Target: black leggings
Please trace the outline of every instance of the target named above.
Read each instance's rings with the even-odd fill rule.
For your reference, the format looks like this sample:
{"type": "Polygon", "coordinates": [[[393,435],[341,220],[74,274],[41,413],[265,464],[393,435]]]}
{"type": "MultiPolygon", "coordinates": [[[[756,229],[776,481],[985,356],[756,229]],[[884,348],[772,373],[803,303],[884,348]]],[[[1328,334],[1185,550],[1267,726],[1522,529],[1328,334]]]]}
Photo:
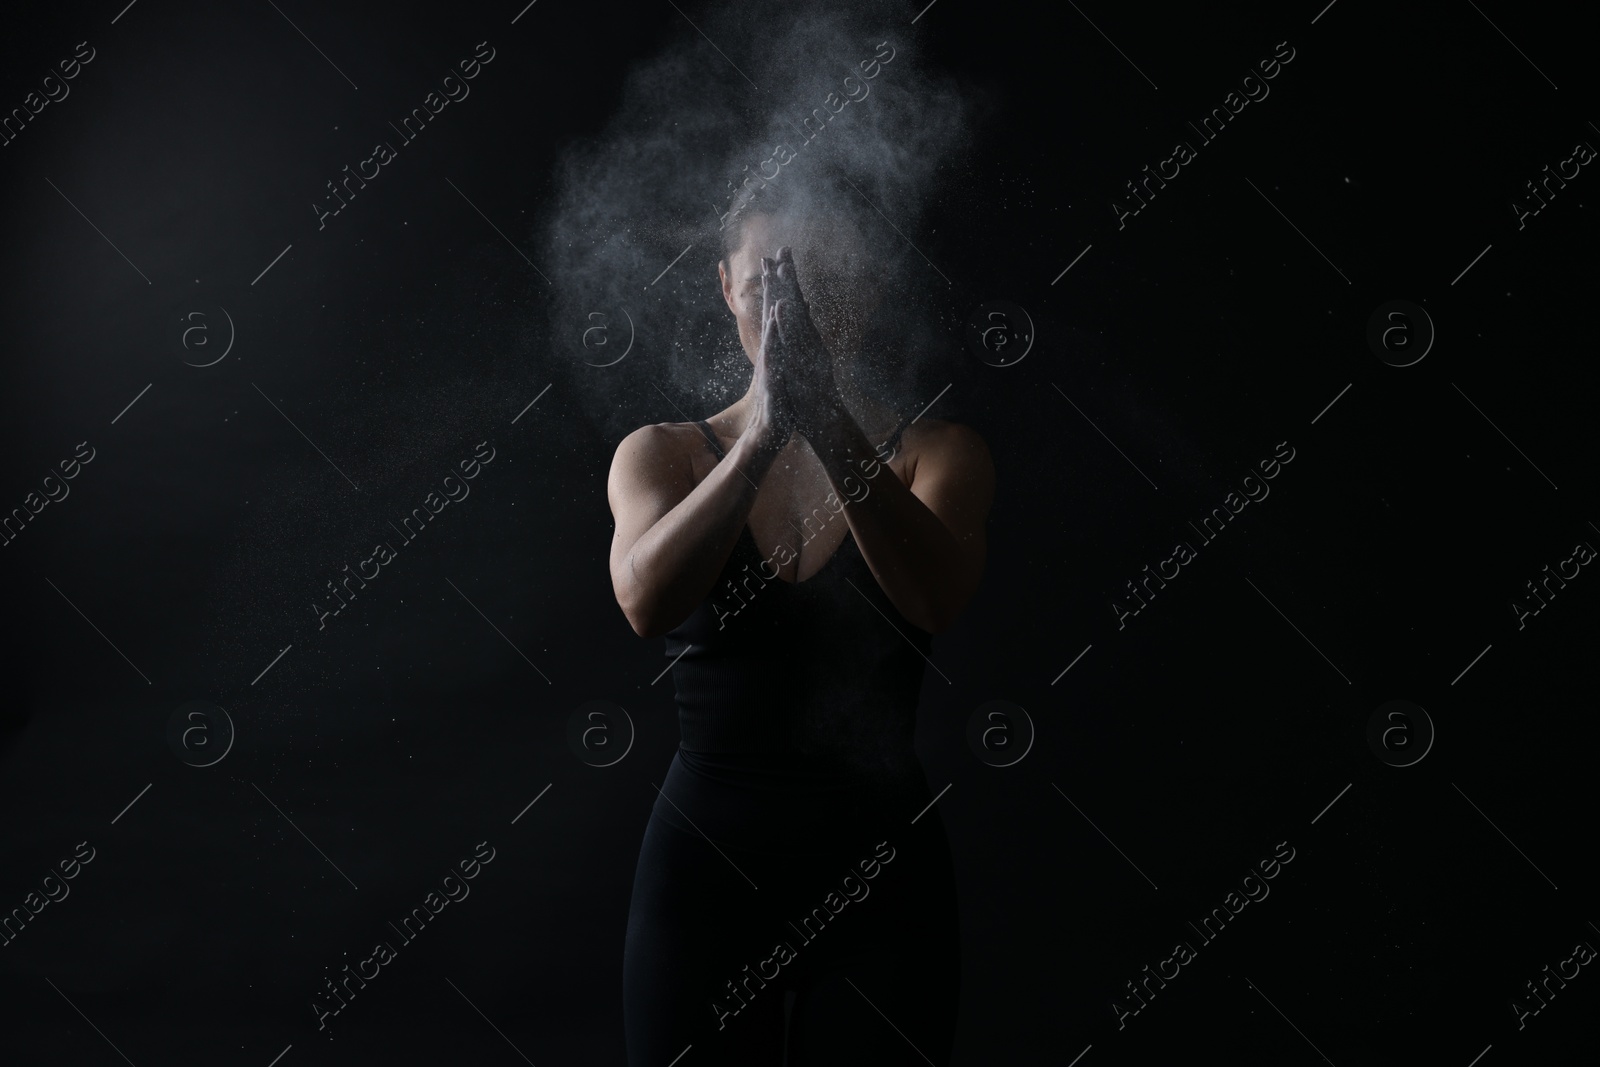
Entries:
{"type": "Polygon", "coordinates": [[[948,1064],[955,1027],[960,974],[958,924],[952,863],[937,806],[918,816],[932,798],[915,762],[895,787],[820,786],[805,774],[776,778],[767,768],[708,763],[682,751],[673,759],[645,830],[634,881],[624,954],[624,1013],[629,1067],[747,1067],[873,1064],[882,1066],[948,1064]]]}

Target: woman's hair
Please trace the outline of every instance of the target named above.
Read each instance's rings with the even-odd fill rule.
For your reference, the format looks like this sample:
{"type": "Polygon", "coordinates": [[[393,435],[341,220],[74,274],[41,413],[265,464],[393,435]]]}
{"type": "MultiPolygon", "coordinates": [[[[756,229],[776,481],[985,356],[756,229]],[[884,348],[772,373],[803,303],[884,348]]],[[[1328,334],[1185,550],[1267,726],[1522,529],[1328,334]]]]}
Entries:
{"type": "Polygon", "coordinates": [[[887,229],[860,192],[852,187],[843,172],[831,167],[804,168],[802,164],[818,161],[797,159],[768,182],[758,177],[747,178],[734,195],[725,214],[719,217],[721,260],[727,262],[744,245],[746,225],[752,216],[765,215],[790,224],[811,226],[855,233],[867,249],[892,249],[896,246],[883,239],[887,229]]]}

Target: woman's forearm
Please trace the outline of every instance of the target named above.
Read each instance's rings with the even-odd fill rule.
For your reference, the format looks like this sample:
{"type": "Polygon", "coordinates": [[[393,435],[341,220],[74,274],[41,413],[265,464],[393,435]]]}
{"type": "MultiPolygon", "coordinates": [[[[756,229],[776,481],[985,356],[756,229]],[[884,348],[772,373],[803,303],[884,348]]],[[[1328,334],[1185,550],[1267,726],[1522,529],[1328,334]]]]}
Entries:
{"type": "Polygon", "coordinates": [[[896,477],[873,479],[870,491],[863,495],[845,492],[863,470],[871,470],[877,453],[852,418],[841,406],[807,437],[844,505],[844,513],[857,545],[884,593],[907,620],[932,634],[948,628],[976,590],[982,572],[939,517],[896,477]]]}
{"type": "Polygon", "coordinates": [[[626,558],[624,595],[619,597],[630,621],[642,636],[657,636],[679,625],[711,591],[744,527],[757,495],[757,490],[783,445],[758,432],[746,432],[710,474],[634,543],[626,558]]]}

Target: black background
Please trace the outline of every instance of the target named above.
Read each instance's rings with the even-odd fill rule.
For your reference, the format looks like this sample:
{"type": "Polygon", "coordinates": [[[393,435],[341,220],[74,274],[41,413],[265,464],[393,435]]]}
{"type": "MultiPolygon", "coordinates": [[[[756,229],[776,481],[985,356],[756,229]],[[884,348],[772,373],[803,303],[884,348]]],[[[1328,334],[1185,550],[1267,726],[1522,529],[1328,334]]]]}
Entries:
{"type": "MultiPolygon", "coordinates": [[[[1511,200],[1582,141],[1595,145],[1591,43],[1561,5],[1260,4],[1186,7],[938,3],[886,22],[883,35],[998,99],[975,129],[969,182],[909,238],[949,276],[922,279],[958,320],[992,299],[1026,307],[1037,337],[1023,363],[998,369],[966,354],[943,401],[986,436],[999,474],[985,584],[955,629],[935,642],[917,743],[957,858],[964,973],[956,1062],[1148,1063],[1213,1055],[1244,1063],[1541,1063],[1592,1037],[1597,980],[1585,970],[1520,1031],[1510,1001],[1581,941],[1600,942],[1592,869],[1595,603],[1588,567],[1520,630],[1510,602],[1541,570],[1600,540],[1592,474],[1594,225],[1588,166],[1519,231],[1511,200]],[[1296,857],[1234,923],[1119,1033],[1111,1002],[1282,841],[1296,857]],[[1110,203],[1283,40],[1296,58],[1121,231],[1110,203]],[[1394,298],[1425,306],[1439,336],[1421,363],[1394,368],[1367,346],[1368,316],[1394,298]],[[993,698],[1027,708],[1038,738],[1016,766],[988,767],[966,744],[968,717],[993,698]],[[1421,763],[1391,768],[1367,744],[1368,716],[1392,698],[1425,707],[1438,736],[1421,763]],[[1282,441],[1296,457],[1211,546],[1188,531],[1282,441]],[[1181,539],[1200,555],[1120,631],[1110,600],[1181,539]]],[[[522,5],[216,5],[115,1],[6,16],[0,106],[9,111],[84,39],[98,55],[0,156],[5,267],[2,508],[9,512],[85,439],[96,457],[0,554],[6,610],[0,905],[8,913],[82,840],[97,856],[0,954],[1,1047],[28,1063],[242,1063],[437,1062],[557,1063],[621,1064],[620,964],[633,861],[677,732],[660,643],[633,636],[610,594],[605,474],[616,442],[567,382],[585,323],[548,336],[525,258],[564,146],[601,128],[631,64],[696,32],[671,5],[522,5]],[[481,39],[498,51],[465,102],[322,232],[306,206],[386,118],[405,111],[481,39]],[[497,451],[472,491],[322,632],[304,606],[485,438],[497,451]],[[484,839],[496,860],[322,1035],[306,1005],[324,976],[357,959],[484,839]],[[168,747],[167,720],[190,699],[225,706],[239,733],[224,762],[191,768],[168,747]],[[638,736],[618,765],[589,767],[566,744],[569,713],[591,699],[625,706],[638,736]],[[180,343],[186,313],[223,307],[238,332],[231,358],[206,369],[180,343]]],[[[651,377],[649,339],[613,373],[651,377]]],[[[639,421],[677,421],[667,401],[639,421]]]]}

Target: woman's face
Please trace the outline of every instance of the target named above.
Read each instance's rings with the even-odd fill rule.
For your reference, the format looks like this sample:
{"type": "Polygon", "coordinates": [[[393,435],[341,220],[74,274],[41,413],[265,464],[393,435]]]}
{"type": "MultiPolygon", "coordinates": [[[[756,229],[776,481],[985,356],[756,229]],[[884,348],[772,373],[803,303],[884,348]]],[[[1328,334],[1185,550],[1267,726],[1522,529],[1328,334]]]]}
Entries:
{"type": "Polygon", "coordinates": [[[736,319],[742,347],[753,363],[760,349],[762,300],[761,257],[774,258],[785,244],[792,248],[799,284],[824,343],[836,360],[855,355],[860,344],[863,328],[881,295],[874,276],[869,272],[867,250],[859,234],[844,225],[825,221],[799,224],[756,213],[742,222],[742,247],[717,265],[724,298],[736,319]]]}

